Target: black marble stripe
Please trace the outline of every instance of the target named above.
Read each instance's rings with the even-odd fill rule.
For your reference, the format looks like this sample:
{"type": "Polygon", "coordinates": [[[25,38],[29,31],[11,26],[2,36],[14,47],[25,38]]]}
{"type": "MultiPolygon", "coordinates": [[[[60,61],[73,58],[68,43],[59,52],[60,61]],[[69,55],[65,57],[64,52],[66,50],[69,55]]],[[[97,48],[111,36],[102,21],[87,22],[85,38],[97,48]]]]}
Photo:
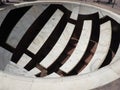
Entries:
{"type": "Polygon", "coordinates": [[[62,33],[67,23],[67,18],[69,18],[70,14],[70,12],[65,12],[63,16],[57,25],[52,33],[44,44],[35,56],[31,61],[30,63],[27,63],[29,64],[25,67],[28,71],[29,70],[36,66],[36,64],[43,60],[46,56],[51,50],[54,46],[58,40],[62,33]]]}
{"type": "MultiPolygon", "coordinates": [[[[78,41],[77,41],[79,38],[81,33],[83,22],[81,22],[81,21],[78,17],[78,19],[75,24],[75,28],[72,34],[71,38],[68,43],[64,50],[61,54],[56,60],[47,70],[48,70],[48,74],[52,73],[53,71],[57,72],[62,65],[61,62],[63,62],[66,58],[68,56],[67,51],[68,53],[71,49],[75,48],[74,44],[77,44],[78,41]],[[73,38],[77,39],[75,40],[71,39],[73,38]]],[[[70,16],[68,20],[69,22],[70,20],[70,16]]],[[[64,75],[66,75],[65,73],[64,75]]],[[[73,22],[74,24],[74,21],[73,22]]]]}
{"type": "MultiPolygon", "coordinates": [[[[79,17],[81,21],[85,22],[83,21],[86,20],[92,20],[92,30],[90,38],[90,40],[97,42],[98,42],[99,38],[100,30],[99,15],[98,13],[93,13],[95,14],[84,15],[80,15],[80,17],[79,17]]],[[[82,58],[78,64],[74,67],[75,68],[66,75],[70,76],[68,75],[73,75],[77,74],[77,71],[80,71],[82,67],[86,64],[85,61],[87,58],[91,53],[92,52],[90,52],[93,46],[91,42],[89,41],[88,47],[87,48],[82,58]]]]}
{"type": "MultiPolygon", "coordinates": [[[[17,63],[20,58],[22,55],[22,54],[26,52],[27,48],[31,43],[36,36],[40,31],[46,23],[56,10],[57,8],[52,5],[49,5],[51,6],[47,6],[49,7],[45,10],[44,11],[34,22],[27,31],[22,38],[18,44],[18,46],[17,46],[12,58],[12,61],[16,63],[17,63]]],[[[32,58],[34,58],[33,56],[32,58]]]]}
{"type": "Polygon", "coordinates": [[[2,23],[0,27],[0,45],[4,44],[6,41],[10,33],[14,27],[20,19],[32,6],[25,6],[27,7],[23,7],[11,10],[7,15],[2,23]]]}
{"type": "Polygon", "coordinates": [[[28,7],[24,7],[11,10],[7,15],[2,23],[0,27],[0,46],[1,46],[9,51],[13,53],[15,50],[16,49],[6,43],[6,41],[9,35],[16,24],[20,19],[32,6],[26,6],[28,7]]]}
{"type": "Polygon", "coordinates": [[[109,62],[111,62],[113,58],[112,55],[112,50],[115,55],[117,51],[120,43],[120,24],[115,21],[115,20],[108,16],[106,16],[102,18],[101,17],[100,22],[101,24],[106,22],[110,20],[111,22],[112,30],[112,34],[111,38],[112,36],[111,40],[110,49],[104,61],[100,67],[101,68],[109,64],[111,63],[109,62]]]}

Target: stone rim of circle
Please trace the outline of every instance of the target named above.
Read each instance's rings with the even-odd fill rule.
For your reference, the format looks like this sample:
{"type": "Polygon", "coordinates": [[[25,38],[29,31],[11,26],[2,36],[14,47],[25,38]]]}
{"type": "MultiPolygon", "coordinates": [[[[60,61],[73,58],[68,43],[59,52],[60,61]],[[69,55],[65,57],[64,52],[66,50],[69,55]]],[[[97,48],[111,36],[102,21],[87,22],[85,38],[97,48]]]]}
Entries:
{"type": "MultiPolygon", "coordinates": [[[[0,71],[0,80],[2,85],[0,85],[0,89],[3,88],[8,88],[7,80],[12,83],[8,83],[10,84],[18,84],[15,86],[10,88],[10,90],[13,88],[13,90],[18,86],[19,89],[21,85],[26,86],[23,84],[27,84],[25,85],[29,87],[26,90],[29,88],[33,88],[29,90],[39,90],[40,86],[41,88],[41,89],[45,90],[49,89],[48,87],[52,88],[50,89],[65,90],[72,90],[79,89],[83,90],[96,88],[107,84],[111,82],[120,78],[120,67],[119,69],[120,62],[120,58],[118,58],[118,60],[114,62],[113,63],[106,66],[93,72],[81,75],[70,76],[66,77],[50,78],[34,78],[16,75],[10,74],[0,71]],[[18,85],[19,83],[20,85],[20,86],[18,85]],[[42,87],[43,86],[45,87],[42,87]]],[[[41,3],[64,3],[73,4],[82,5],[94,8],[107,13],[115,17],[111,17],[114,18],[119,24],[120,22],[120,15],[117,14],[109,10],[92,5],[79,2],[71,1],[72,2],[68,1],[35,1],[33,2],[25,2],[17,4],[14,4],[14,6],[9,6],[5,7],[5,8],[9,8],[13,9],[17,7],[21,7],[29,5],[35,5],[41,3]]],[[[119,48],[120,50],[120,46],[119,44],[119,48]]],[[[4,8],[3,9],[1,10],[4,10],[4,8]]]]}

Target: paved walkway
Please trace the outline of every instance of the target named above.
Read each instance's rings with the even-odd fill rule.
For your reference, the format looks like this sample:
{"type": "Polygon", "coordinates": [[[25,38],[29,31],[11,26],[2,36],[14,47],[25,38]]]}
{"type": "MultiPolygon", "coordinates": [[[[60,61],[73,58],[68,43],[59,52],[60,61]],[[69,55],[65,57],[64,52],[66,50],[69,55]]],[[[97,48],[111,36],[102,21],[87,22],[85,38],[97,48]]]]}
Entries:
{"type": "MultiPolygon", "coordinates": [[[[116,13],[120,14],[120,0],[115,0],[115,2],[114,6],[113,4],[108,4],[108,2],[107,4],[108,0],[99,0],[102,2],[97,3],[99,2],[95,2],[92,0],[87,1],[89,0],[87,0],[86,3],[90,3],[90,4],[98,6],[104,8],[108,9],[116,13]]],[[[114,1],[114,0],[113,0],[113,1],[114,1]]]]}
{"type": "MultiPolygon", "coordinates": [[[[99,4],[98,2],[93,2],[98,0],[50,0],[53,1],[74,1],[86,3],[94,5],[100,7],[108,9],[116,13],[120,14],[120,0],[115,0],[115,5],[113,7],[113,4],[107,4],[108,0],[100,0],[99,4]]],[[[8,1],[11,1],[6,3],[8,4],[12,2],[13,4],[13,2],[18,3],[19,2],[23,2],[24,0],[10,0],[8,1]]],[[[25,0],[25,1],[37,1],[35,0],[25,0]]],[[[49,0],[38,0],[41,1],[51,1],[49,0]]],[[[2,0],[5,2],[6,2],[6,0],[2,0]]],[[[114,1],[114,0],[113,0],[113,1],[114,1]]]]}

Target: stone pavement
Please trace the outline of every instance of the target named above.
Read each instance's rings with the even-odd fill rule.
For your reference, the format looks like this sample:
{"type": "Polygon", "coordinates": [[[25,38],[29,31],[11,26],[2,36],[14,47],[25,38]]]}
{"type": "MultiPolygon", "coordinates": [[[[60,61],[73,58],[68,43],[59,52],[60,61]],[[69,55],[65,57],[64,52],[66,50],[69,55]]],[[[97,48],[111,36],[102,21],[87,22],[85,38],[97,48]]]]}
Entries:
{"type": "MultiPolygon", "coordinates": [[[[93,2],[98,0],[51,0],[52,1],[74,1],[86,3],[98,6],[99,7],[105,8],[110,10],[116,13],[120,14],[120,0],[115,0],[115,4],[113,7],[113,4],[107,4],[108,0],[99,0],[101,2],[97,3],[99,2],[93,2]]],[[[8,0],[11,1],[6,3],[9,3],[14,2],[18,2],[31,1],[38,1],[36,0],[8,0]]],[[[41,1],[51,1],[49,0],[38,0],[41,1]]],[[[6,0],[1,0],[4,2],[6,2],[6,0]]],[[[114,0],[113,1],[114,3],[114,0]]]]}
{"type": "MultiPolygon", "coordinates": [[[[88,0],[90,1],[87,0],[86,3],[89,3],[93,5],[97,5],[96,6],[104,8],[109,9],[109,10],[114,12],[120,14],[120,0],[115,0],[115,4],[113,6],[113,3],[111,4],[106,3],[109,1],[107,0],[99,0],[102,2],[97,3],[99,2],[93,2],[96,0],[88,0]]],[[[114,3],[114,0],[113,1],[114,3]]]]}

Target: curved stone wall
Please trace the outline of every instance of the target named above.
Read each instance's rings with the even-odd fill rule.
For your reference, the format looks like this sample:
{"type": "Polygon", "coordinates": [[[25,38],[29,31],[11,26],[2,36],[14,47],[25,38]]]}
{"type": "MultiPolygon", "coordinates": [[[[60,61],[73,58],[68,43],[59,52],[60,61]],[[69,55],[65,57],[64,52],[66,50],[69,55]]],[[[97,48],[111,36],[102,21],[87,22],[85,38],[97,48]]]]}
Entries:
{"type": "Polygon", "coordinates": [[[86,90],[95,88],[109,83],[119,78],[120,76],[119,66],[120,60],[119,62],[120,56],[120,45],[119,47],[120,39],[120,16],[108,10],[94,6],[82,3],[74,2],[64,2],[66,1],[58,2],[52,2],[46,1],[48,2],[35,1],[37,2],[29,2],[25,3],[15,4],[13,6],[9,6],[0,10],[0,54],[0,79],[1,83],[0,88],[2,90],[40,90],[45,89],[43,90],[53,89],[62,90],[60,89],[69,90],[74,90],[79,89],[86,90]]]}

